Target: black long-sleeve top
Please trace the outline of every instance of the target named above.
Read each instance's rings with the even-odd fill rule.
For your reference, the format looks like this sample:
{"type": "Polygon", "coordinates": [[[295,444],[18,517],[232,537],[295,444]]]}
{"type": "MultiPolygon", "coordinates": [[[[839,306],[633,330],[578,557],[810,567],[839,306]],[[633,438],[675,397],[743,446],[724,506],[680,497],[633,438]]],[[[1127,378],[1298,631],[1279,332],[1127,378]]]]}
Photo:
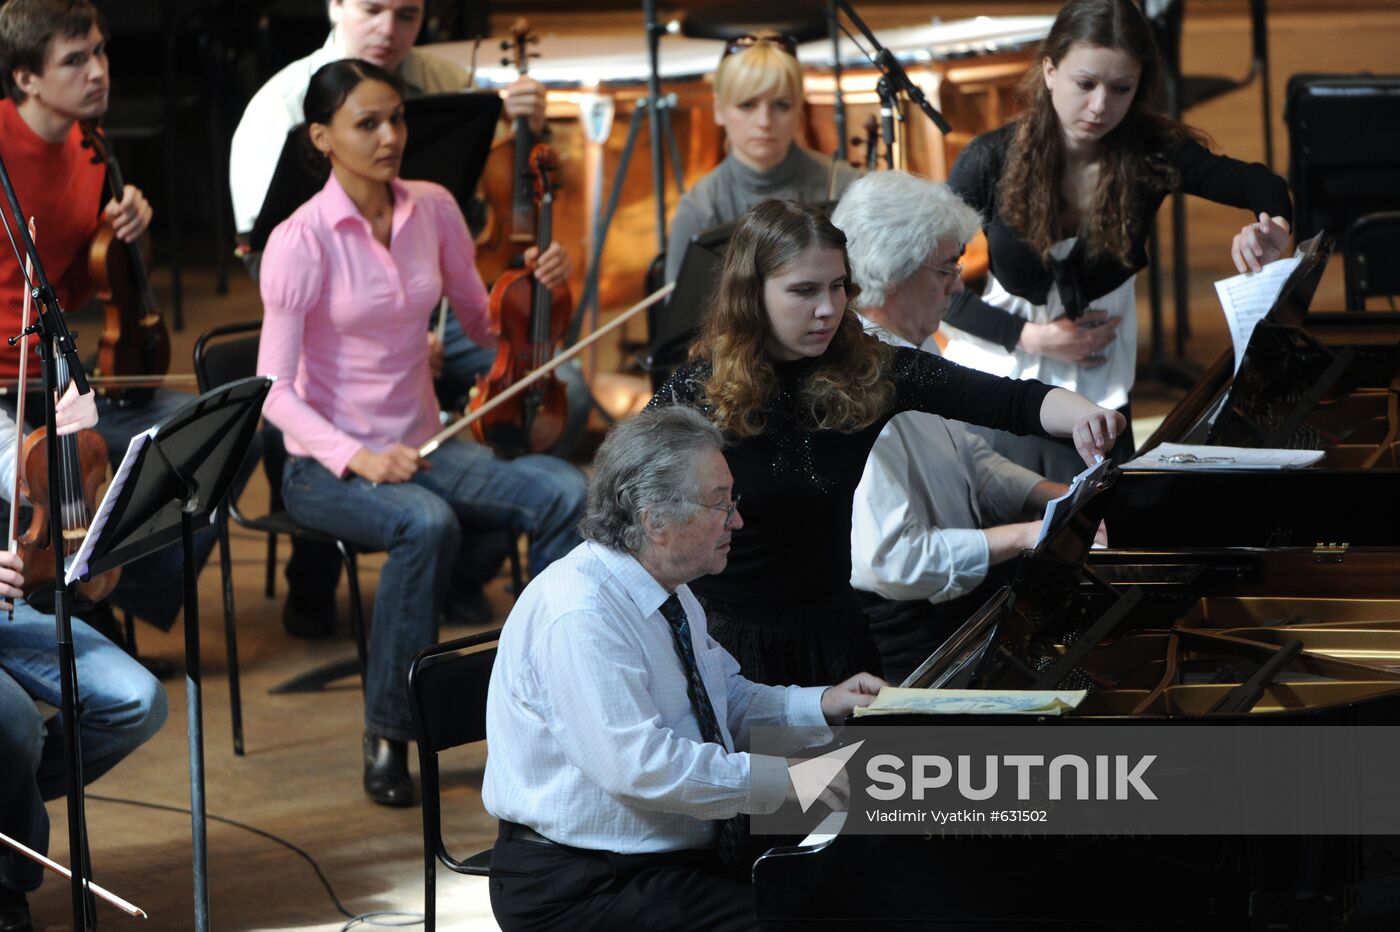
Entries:
{"type": "MultiPolygon", "coordinates": [[[[1039,410],[1050,387],[1038,382],[994,377],[910,348],[895,348],[888,366],[897,393],[892,408],[870,425],[852,433],[814,428],[802,412],[800,393],[802,381],[820,365],[820,358],[774,363],[779,380],[760,435],[730,441],[724,453],[734,479],[734,492],[742,497],[743,527],[734,532],[725,572],[692,581],[691,589],[702,597],[735,603],[784,604],[814,601],[849,590],[852,500],[871,448],[887,420],[901,411],[918,410],[1025,434],[1043,434],[1039,410]]],[[[647,406],[687,405],[711,414],[703,389],[709,367],[688,362],[677,369],[647,406]]]]}
{"type": "MultiPolygon", "coordinates": [[[[989,246],[989,270],[1008,292],[1043,306],[1052,285],[1057,287],[1068,316],[1076,319],[1099,297],[1108,294],[1147,264],[1146,244],[1157,211],[1168,192],[1148,186],[1138,190],[1130,267],[1111,256],[1088,257],[1085,237],[1080,237],[1066,259],[1045,264],[1037,252],[1002,217],[997,189],[1017,126],[1013,123],[975,138],[956,160],[948,181],[951,188],[982,215],[989,246]]],[[[1180,176],[1181,191],[1219,203],[1249,209],[1255,217],[1260,211],[1291,220],[1292,212],[1286,182],[1261,164],[1247,163],[1215,154],[1189,137],[1172,142],[1167,154],[1180,176]]],[[[956,295],[944,320],[951,326],[999,344],[1012,352],[1027,320],[986,303],[969,291],[956,295]]]]}

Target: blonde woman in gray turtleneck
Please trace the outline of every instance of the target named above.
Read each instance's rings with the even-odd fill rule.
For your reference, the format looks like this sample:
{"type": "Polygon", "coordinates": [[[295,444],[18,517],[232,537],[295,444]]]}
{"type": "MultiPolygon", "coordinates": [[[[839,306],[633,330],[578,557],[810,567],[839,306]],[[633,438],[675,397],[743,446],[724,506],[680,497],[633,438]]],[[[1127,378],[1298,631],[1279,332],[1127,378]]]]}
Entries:
{"type": "Polygon", "coordinates": [[[676,280],[687,245],[697,233],[734,220],[755,203],[772,198],[812,203],[836,199],[858,173],[850,167],[797,145],[795,139],[802,120],[802,75],[792,38],[768,31],[736,39],[728,45],[717,70],[715,80],[715,121],[726,131],[729,155],[683,197],[672,218],[666,260],[666,281],[676,280]]]}

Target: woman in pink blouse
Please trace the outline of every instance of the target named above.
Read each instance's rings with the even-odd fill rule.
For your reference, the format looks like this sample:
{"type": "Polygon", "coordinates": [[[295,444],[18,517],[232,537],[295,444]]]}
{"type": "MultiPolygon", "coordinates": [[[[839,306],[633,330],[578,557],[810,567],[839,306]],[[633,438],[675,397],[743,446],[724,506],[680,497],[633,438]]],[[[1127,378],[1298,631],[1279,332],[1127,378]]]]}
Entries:
{"type": "Polygon", "coordinates": [[[393,77],[367,61],[345,60],[325,65],[312,78],[304,104],[310,157],[330,174],[323,189],[274,230],[264,255],[260,285],[265,308],[258,370],[277,377],[263,413],[284,432],[290,458],[283,477],[283,495],[293,519],[369,550],[388,550],[374,603],[365,691],[365,793],[384,805],[410,805],[414,796],[406,765],[406,741],[413,733],[403,685],[413,653],[437,639],[436,623],[455,567],[480,531],[529,533],[532,573],[573,548],[586,485],[579,470],[560,460],[537,455],[504,461],[476,443],[451,441],[425,460],[416,451],[439,427],[423,321],[445,295],[468,335],[479,343],[494,344],[486,319],[487,295],[475,268],[473,242],[456,202],[441,185],[397,178],[406,135],[401,94],[393,77]]]}

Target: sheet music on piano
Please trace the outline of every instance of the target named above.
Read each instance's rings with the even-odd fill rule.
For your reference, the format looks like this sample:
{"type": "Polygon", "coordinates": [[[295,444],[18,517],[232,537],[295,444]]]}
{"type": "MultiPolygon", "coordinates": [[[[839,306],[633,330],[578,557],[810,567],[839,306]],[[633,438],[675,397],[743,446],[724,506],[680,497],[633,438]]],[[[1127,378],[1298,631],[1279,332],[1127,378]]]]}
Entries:
{"type": "MultiPolygon", "coordinates": [[[[1303,283],[1319,259],[1325,264],[1327,249],[1319,256],[1319,244],[1322,233],[1298,245],[1294,256],[1269,263],[1258,272],[1248,272],[1215,282],[1215,288],[1230,330],[1235,358],[1234,372],[1238,373],[1256,326],[1260,321],[1272,318],[1277,322],[1296,323],[1300,321],[1281,321],[1275,311],[1303,283]],[[1299,275],[1299,268],[1304,266],[1304,273],[1299,275]]],[[[1301,310],[1305,312],[1316,283],[1315,277],[1303,300],[1301,310]]]]}
{"type": "Polygon", "coordinates": [[[1234,371],[1238,372],[1254,328],[1271,310],[1288,279],[1301,262],[1300,256],[1270,262],[1258,272],[1247,272],[1214,283],[1231,334],[1235,360],[1234,371]]]}

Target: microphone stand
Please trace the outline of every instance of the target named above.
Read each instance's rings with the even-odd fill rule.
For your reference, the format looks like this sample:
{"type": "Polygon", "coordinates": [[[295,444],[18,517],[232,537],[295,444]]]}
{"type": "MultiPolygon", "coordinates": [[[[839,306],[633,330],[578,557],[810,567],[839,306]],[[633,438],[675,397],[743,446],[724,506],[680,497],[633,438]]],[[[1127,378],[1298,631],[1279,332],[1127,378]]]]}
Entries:
{"type": "MultiPolygon", "coordinates": [[[[66,771],[70,858],[73,865],[71,887],[74,930],[90,928],[87,891],[91,868],[87,851],[80,741],[77,723],[78,697],[68,589],[65,579],[62,526],[62,499],[59,482],[49,482],[49,535],[55,564],[54,613],[61,682],[61,711],[64,728],[64,759],[66,771]]],[[[0,181],[12,217],[33,270],[32,294],[40,308],[35,324],[19,335],[8,337],[8,344],[14,347],[33,333],[38,334],[43,370],[43,392],[47,440],[47,462],[50,478],[59,475],[59,461],[54,393],[57,381],[57,356],[62,356],[81,395],[91,391],[79,360],[74,341],[29,231],[10,176],[0,157],[0,181]]],[[[25,266],[24,257],[15,252],[21,269],[25,266]]]]}
{"type": "Polygon", "coordinates": [[[834,158],[839,161],[846,161],[848,157],[847,119],[842,86],[842,69],[839,36],[840,31],[837,7],[834,1],[828,6],[828,30],[832,46],[833,62],[833,112],[836,137],[836,147],[834,158]]]}
{"type": "Polygon", "coordinates": [[[895,93],[903,92],[933,123],[945,136],[951,132],[951,127],[937,110],[930,104],[921,90],[911,79],[892,53],[880,43],[868,26],[858,15],[848,0],[833,0],[834,5],[842,10],[875,50],[874,54],[869,54],[872,62],[889,80],[890,86],[895,93]]]}
{"type": "Polygon", "coordinates": [[[880,131],[884,144],[884,155],[887,169],[895,168],[894,150],[896,138],[895,129],[895,118],[904,119],[898,113],[896,105],[896,95],[887,76],[883,76],[878,80],[876,89],[879,99],[880,131]]]}
{"type": "Polygon", "coordinates": [[[579,341],[585,315],[589,317],[595,330],[600,307],[599,289],[604,248],[628,173],[640,126],[640,118],[645,115],[649,128],[653,194],[658,254],[667,248],[666,223],[666,184],[663,151],[663,141],[669,154],[678,194],[685,194],[683,172],[670,118],[670,111],[675,105],[675,94],[661,94],[659,70],[660,39],[667,29],[657,21],[657,0],[643,0],[642,9],[647,42],[649,67],[646,98],[638,101],[629,124],[628,135],[613,176],[613,183],[606,205],[596,217],[591,257],[586,269],[584,289],[576,305],[574,318],[565,343],[571,347],[579,341]]]}

